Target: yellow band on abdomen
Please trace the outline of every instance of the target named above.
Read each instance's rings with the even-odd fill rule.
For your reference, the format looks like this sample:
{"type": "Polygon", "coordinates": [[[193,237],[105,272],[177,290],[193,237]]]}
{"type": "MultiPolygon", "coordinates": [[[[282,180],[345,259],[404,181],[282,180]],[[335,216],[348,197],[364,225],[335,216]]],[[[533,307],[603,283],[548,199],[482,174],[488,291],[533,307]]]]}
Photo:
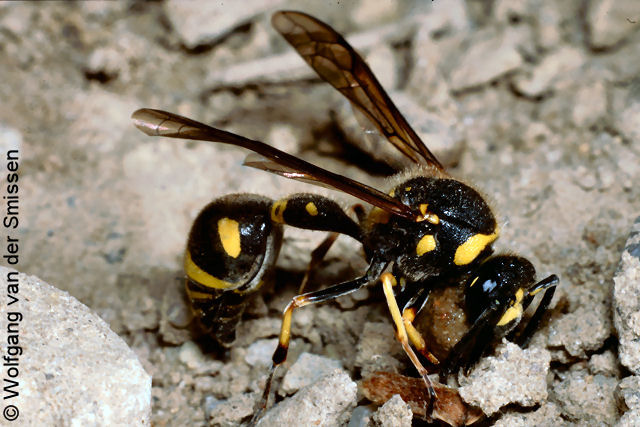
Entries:
{"type": "Polygon", "coordinates": [[[186,274],[190,279],[199,284],[206,287],[218,289],[227,289],[235,287],[236,285],[226,281],[217,278],[206,272],[196,265],[191,258],[189,251],[186,251],[184,262],[184,269],[186,274]]]}

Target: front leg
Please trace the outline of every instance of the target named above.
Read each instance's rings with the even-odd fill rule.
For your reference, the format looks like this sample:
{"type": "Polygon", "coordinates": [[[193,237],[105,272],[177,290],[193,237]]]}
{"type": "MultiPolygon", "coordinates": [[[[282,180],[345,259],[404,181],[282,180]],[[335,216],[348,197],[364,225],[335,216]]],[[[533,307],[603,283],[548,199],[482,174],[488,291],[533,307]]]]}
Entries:
{"type": "Polygon", "coordinates": [[[394,293],[393,288],[397,283],[395,277],[390,273],[385,273],[379,278],[381,279],[386,300],[396,328],[396,337],[400,342],[405,352],[409,357],[411,361],[422,377],[427,389],[430,399],[427,414],[431,414],[435,400],[437,397],[432,383],[428,376],[428,372],[421,363],[409,344],[409,336],[406,329],[404,321],[399,309],[394,293]]]}

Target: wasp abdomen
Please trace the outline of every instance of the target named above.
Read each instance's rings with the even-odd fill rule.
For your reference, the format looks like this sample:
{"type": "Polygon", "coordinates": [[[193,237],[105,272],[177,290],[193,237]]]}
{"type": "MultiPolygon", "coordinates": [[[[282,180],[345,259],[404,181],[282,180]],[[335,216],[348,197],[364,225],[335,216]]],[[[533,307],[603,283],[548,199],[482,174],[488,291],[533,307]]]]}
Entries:
{"type": "Polygon", "coordinates": [[[185,254],[184,265],[186,276],[186,290],[193,309],[205,330],[211,333],[221,344],[228,345],[232,343],[235,337],[235,328],[249,300],[249,296],[258,290],[272,270],[280,248],[282,239],[282,226],[271,221],[271,212],[272,200],[262,196],[246,194],[233,194],[215,200],[205,207],[199,214],[192,225],[185,254]]]}

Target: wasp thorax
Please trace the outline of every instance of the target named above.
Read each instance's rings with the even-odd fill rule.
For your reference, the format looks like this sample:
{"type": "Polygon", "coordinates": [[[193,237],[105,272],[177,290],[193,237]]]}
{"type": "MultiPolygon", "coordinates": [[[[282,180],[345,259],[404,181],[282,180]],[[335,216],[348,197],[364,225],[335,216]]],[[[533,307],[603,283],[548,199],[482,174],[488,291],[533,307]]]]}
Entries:
{"type": "MultiPolygon", "coordinates": [[[[392,192],[393,196],[404,204],[410,206],[416,213],[416,222],[418,226],[414,228],[413,234],[417,234],[416,256],[430,255],[428,261],[432,266],[435,261],[443,267],[453,264],[457,266],[467,265],[477,259],[479,255],[485,251],[498,236],[498,230],[494,215],[482,196],[474,189],[457,180],[427,177],[422,176],[409,179],[394,188],[392,192]]],[[[404,264],[414,264],[420,261],[403,259],[404,264]]],[[[438,273],[430,270],[431,274],[438,273]]]]}

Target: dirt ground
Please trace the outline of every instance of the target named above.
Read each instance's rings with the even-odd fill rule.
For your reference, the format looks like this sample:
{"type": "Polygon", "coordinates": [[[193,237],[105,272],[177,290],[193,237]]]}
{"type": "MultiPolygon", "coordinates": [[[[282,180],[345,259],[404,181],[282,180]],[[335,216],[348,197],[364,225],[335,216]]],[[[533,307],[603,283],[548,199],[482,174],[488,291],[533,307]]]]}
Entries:
{"type": "MultiPolygon", "coordinates": [[[[243,319],[234,348],[222,350],[189,328],[190,315],[182,290],[182,255],[190,224],[202,207],[216,197],[235,192],[254,192],[277,198],[294,192],[313,191],[332,196],[347,207],[354,199],[242,166],[243,150],[209,144],[147,137],[134,128],[129,115],[140,107],[161,108],[265,142],[327,168],[388,191],[385,175],[401,158],[387,147],[366,148],[361,130],[341,95],[317,77],[270,25],[270,14],[279,9],[303,10],[333,25],[362,53],[385,88],[450,172],[481,190],[494,208],[502,228],[496,251],[522,254],[535,264],[539,279],[555,272],[561,279],[548,317],[531,343],[532,354],[551,360],[544,368],[547,394],[526,402],[516,399],[481,422],[502,425],[583,425],[587,423],[634,425],[619,383],[639,372],[620,361],[614,318],[613,279],[634,221],[640,213],[640,12],[634,1],[435,0],[431,2],[317,1],[179,2],[0,2],[0,140],[4,149],[20,147],[20,240],[25,243],[19,269],[70,293],[100,315],[132,347],[153,379],[153,425],[236,425],[247,421],[264,382],[280,324],[280,313],[295,293],[312,251],[325,234],[287,229],[274,285],[252,303],[243,319]]],[[[416,376],[397,341],[378,285],[337,301],[295,312],[289,368],[303,352],[338,360],[354,382],[377,368],[416,376]]],[[[356,277],[366,266],[359,246],[342,236],[312,279],[311,289],[356,277]]],[[[359,391],[357,414],[374,409],[359,391]]],[[[278,389],[278,401],[302,386],[278,389]]],[[[351,417],[352,426],[367,423],[351,417]]]]}

